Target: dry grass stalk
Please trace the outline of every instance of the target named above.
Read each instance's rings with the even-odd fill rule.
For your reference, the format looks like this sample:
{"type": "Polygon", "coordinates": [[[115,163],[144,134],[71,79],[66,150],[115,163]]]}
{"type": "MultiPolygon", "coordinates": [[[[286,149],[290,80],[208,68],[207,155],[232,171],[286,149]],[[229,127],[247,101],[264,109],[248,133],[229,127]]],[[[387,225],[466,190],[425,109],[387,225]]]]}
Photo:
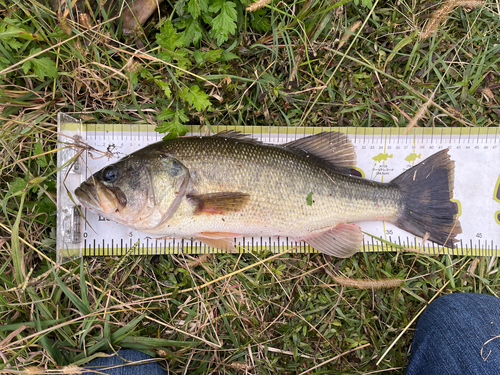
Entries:
{"type": "Polygon", "coordinates": [[[468,271],[467,271],[470,276],[474,275],[475,272],[478,264],[479,262],[479,258],[475,258],[471,263],[471,265],[469,267],[468,271]]]}
{"type": "Polygon", "coordinates": [[[332,276],[334,281],[342,285],[356,288],[361,289],[371,289],[394,288],[400,286],[403,282],[403,280],[395,278],[391,279],[372,280],[354,279],[343,277],[332,276]]]}
{"type": "MultiPolygon", "coordinates": [[[[43,367],[31,366],[29,367],[27,367],[17,373],[30,375],[33,374],[45,374],[46,372],[44,368],[43,367]]],[[[12,373],[14,373],[13,371],[12,373]]]]}
{"type": "Polygon", "coordinates": [[[201,264],[206,262],[207,261],[211,258],[212,254],[203,254],[196,259],[190,262],[186,263],[186,267],[189,268],[194,268],[201,264]]]}
{"type": "Polygon", "coordinates": [[[435,92],[433,92],[428,100],[424,103],[421,106],[415,114],[414,116],[408,124],[403,134],[407,134],[413,127],[417,125],[418,121],[422,118],[423,118],[429,106],[429,105],[433,103],[434,93],[435,92]]]}
{"type": "Polygon", "coordinates": [[[70,365],[62,367],[60,373],[65,374],[71,375],[76,374],[80,374],[87,371],[86,369],[73,365],[70,365]]]}
{"type": "Polygon", "coordinates": [[[454,8],[460,6],[470,8],[475,8],[484,5],[484,1],[482,0],[467,1],[453,0],[447,0],[433,15],[431,19],[428,23],[425,28],[420,34],[419,39],[422,40],[432,36],[442,22],[454,8]]]}
{"type": "Polygon", "coordinates": [[[490,99],[494,99],[495,98],[493,93],[490,88],[485,87],[487,88],[482,89],[482,92],[486,97],[490,99]]]}
{"type": "Polygon", "coordinates": [[[462,1],[458,1],[460,0],[456,1],[456,6],[460,6],[470,8],[474,8],[482,6],[485,4],[484,0],[466,1],[468,0],[462,1]]]}
{"type": "Polygon", "coordinates": [[[357,30],[362,24],[362,22],[361,21],[357,21],[349,27],[348,31],[346,31],[339,43],[338,48],[340,49],[349,39],[357,30]]]}
{"type": "Polygon", "coordinates": [[[272,1],[270,0],[258,0],[246,8],[246,11],[251,12],[255,11],[267,5],[272,1]]]}

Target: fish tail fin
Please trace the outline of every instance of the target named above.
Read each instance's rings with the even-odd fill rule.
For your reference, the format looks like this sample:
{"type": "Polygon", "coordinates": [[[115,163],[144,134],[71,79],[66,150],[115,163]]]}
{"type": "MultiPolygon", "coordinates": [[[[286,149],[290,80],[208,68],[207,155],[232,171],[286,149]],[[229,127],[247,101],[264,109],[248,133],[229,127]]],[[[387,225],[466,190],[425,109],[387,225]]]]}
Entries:
{"type": "Polygon", "coordinates": [[[428,239],[439,244],[452,248],[457,241],[454,237],[461,232],[461,227],[456,217],[458,213],[458,207],[451,200],[453,196],[454,164],[447,152],[449,150],[443,150],[431,156],[394,179],[391,183],[398,186],[402,194],[402,209],[394,223],[398,227],[423,238],[428,233],[428,239]]]}

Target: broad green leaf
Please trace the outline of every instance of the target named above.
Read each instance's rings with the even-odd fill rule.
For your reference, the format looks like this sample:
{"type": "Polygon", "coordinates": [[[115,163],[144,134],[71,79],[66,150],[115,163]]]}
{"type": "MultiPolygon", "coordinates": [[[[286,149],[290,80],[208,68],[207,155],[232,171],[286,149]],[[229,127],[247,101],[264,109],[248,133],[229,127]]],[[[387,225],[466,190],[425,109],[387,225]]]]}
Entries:
{"type": "Polygon", "coordinates": [[[191,14],[194,19],[197,19],[201,13],[206,12],[208,9],[208,1],[206,0],[189,0],[187,7],[188,12],[191,14]]]}
{"type": "Polygon", "coordinates": [[[187,66],[191,65],[191,61],[185,56],[189,55],[187,50],[180,49],[182,50],[177,50],[174,52],[168,50],[160,51],[158,54],[158,58],[159,58],[165,61],[169,62],[173,60],[176,60],[178,66],[185,69],[187,66]]]}
{"type": "Polygon", "coordinates": [[[176,0],[173,6],[175,11],[180,17],[184,17],[185,12],[184,9],[186,4],[186,0],[176,0]]]}
{"type": "Polygon", "coordinates": [[[224,51],[221,49],[214,49],[216,50],[211,50],[203,52],[201,52],[201,56],[204,61],[214,62],[219,60],[222,55],[224,51]]]}
{"type": "Polygon", "coordinates": [[[267,32],[271,30],[271,28],[269,18],[265,9],[260,9],[258,10],[250,13],[250,21],[252,26],[256,31],[263,32],[267,32]]]}
{"type": "Polygon", "coordinates": [[[21,178],[22,177],[16,177],[14,181],[9,184],[9,191],[7,195],[8,198],[19,195],[22,193],[27,186],[27,182],[26,180],[21,178]]]}
{"type": "Polygon", "coordinates": [[[224,50],[222,57],[224,61],[228,61],[230,60],[237,59],[240,57],[235,54],[231,52],[226,50],[225,52],[224,50]]]}
{"type": "Polygon", "coordinates": [[[160,29],[160,33],[156,35],[158,44],[169,51],[174,52],[176,48],[183,46],[184,42],[184,39],[182,35],[178,33],[172,24],[171,20],[167,20],[160,29]]]}
{"type": "Polygon", "coordinates": [[[0,70],[2,70],[10,66],[10,61],[6,58],[0,55],[0,70]]]}
{"type": "Polygon", "coordinates": [[[194,57],[197,64],[199,64],[203,62],[204,61],[202,55],[201,51],[199,50],[195,50],[193,54],[194,57]]]}
{"type": "Polygon", "coordinates": [[[22,67],[24,74],[27,74],[31,68],[32,66],[31,60],[27,60],[27,61],[23,63],[22,67]]]}
{"type": "Polygon", "coordinates": [[[58,78],[57,68],[54,62],[48,57],[43,57],[41,58],[34,58],[30,60],[32,62],[35,75],[39,77],[42,81],[46,76],[52,78],[58,78]]]}
{"type": "Polygon", "coordinates": [[[210,26],[212,26],[213,22],[213,17],[208,13],[202,13],[201,17],[204,22],[210,26]]]}
{"type": "MultiPolygon", "coordinates": [[[[171,96],[171,91],[169,83],[158,79],[155,79],[155,83],[161,88],[163,89],[167,98],[170,98],[171,96]]],[[[160,115],[161,117],[161,114],[160,115]]]]}
{"type": "Polygon", "coordinates": [[[166,108],[157,116],[158,120],[168,120],[172,118],[175,115],[176,111],[176,110],[170,108],[166,108]]]}
{"type": "Polygon", "coordinates": [[[220,59],[224,52],[222,49],[218,49],[214,50],[206,51],[195,50],[193,55],[197,63],[200,64],[204,62],[214,62],[220,60],[220,59]]]}
{"type": "Polygon", "coordinates": [[[186,28],[183,33],[184,37],[184,45],[188,46],[188,45],[197,43],[202,37],[202,29],[199,23],[199,21],[193,18],[189,18],[191,19],[186,20],[186,28]]]}
{"type": "Polygon", "coordinates": [[[212,26],[212,30],[210,31],[210,35],[216,38],[219,45],[226,41],[230,34],[234,34],[236,30],[236,23],[237,17],[236,6],[233,1],[217,0],[210,6],[209,11],[216,12],[220,10],[220,14],[219,14],[213,19],[212,26]]]}
{"type": "MultiPolygon", "coordinates": [[[[31,41],[36,40],[43,41],[43,38],[39,35],[30,33],[30,32],[22,28],[9,24],[13,21],[7,18],[2,21],[5,22],[0,29],[0,39],[4,39],[19,38],[31,41]]],[[[8,43],[10,44],[10,40],[8,43]]]]}
{"type": "Polygon", "coordinates": [[[227,0],[216,0],[210,5],[209,10],[210,12],[215,13],[220,11],[223,5],[226,1],[227,0]]]}
{"type": "Polygon", "coordinates": [[[197,86],[198,85],[194,85],[190,87],[185,87],[180,90],[179,94],[183,101],[187,102],[198,111],[201,111],[209,107],[211,103],[210,103],[208,95],[197,86]]]}
{"type": "Polygon", "coordinates": [[[190,120],[188,118],[185,114],[183,110],[173,110],[167,107],[158,117],[158,119],[166,119],[171,119],[171,121],[165,121],[158,125],[154,130],[160,133],[169,133],[163,138],[170,139],[185,135],[189,131],[183,124],[190,120]]]}
{"type": "Polygon", "coordinates": [[[7,37],[5,41],[9,46],[9,47],[15,50],[17,50],[23,46],[24,44],[20,42],[13,38],[7,39],[7,37]]]}
{"type": "Polygon", "coordinates": [[[38,156],[36,159],[37,164],[41,167],[46,167],[47,165],[47,163],[45,155],[43,155],[44,151],[40,141],[36,142],[38,143],[35,143],[35,147],[34,154],[38,156]]]}

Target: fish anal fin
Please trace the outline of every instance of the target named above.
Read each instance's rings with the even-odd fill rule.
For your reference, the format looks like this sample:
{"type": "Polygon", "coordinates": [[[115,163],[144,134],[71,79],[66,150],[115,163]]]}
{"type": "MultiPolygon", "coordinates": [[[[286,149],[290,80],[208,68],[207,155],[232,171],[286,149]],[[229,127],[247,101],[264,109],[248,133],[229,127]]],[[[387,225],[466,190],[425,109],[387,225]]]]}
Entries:
{"type": "Polygon", "coordinates": [[[228,252],[237,252],[234,241],[234,238],[242,235],[237,233],[225,232],[201,232],[196,235],[196,239],[204,243],[209,246],[228,252]]]}
{"type": "Polygon", "coordinates": [[[217,192],[219,193],[214,193],[195,195],[187,195],[187,201],[196,207],[195,214],[218,214],[220,215],[241,210],[250,198],[249,194],[238,192],[217,192]]]}
{"type": "Polygon", "coordinates": [[[313,155],[335,169],[342,167],[352,167],[356,166],[356,155],[354,147],[352,143],[346,134],[332,131],[333,132],[325,132],[303,138],[284,144],[282,147],[286,149],[307,155],[313,155]]]}
{"type": "Polygon", "coordinates": [[[361,249],[363,237],[360,227],[354,224],[339,224],[339,225],[330,229],[305,237],[295,240],[300,240],[305,242],[317,250],[326,254],[340,258],[347,258],[353,255],[361,249]]]}

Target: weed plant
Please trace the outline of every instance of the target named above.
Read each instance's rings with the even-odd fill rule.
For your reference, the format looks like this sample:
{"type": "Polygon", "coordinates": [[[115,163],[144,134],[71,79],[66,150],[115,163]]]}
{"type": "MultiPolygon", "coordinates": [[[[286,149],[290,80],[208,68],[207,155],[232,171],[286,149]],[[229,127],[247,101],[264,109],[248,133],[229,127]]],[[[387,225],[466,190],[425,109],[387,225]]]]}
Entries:
{"type": "Polygon", "coordinates": [[[288,126],[425,127],[497,127],[500,111],[498,103],[500,12],[495,2],[462,2],[434,20],[443,2],[344,0],[273,1],[252,12],[246,12],[249,0],[183,0],[163,2],[149,20],[134,33],[123,33],[120,14],[128,5],[121,1],[79,2],[72,9],[59,8],[59,2],[0,0],[0,189],[1,195],[0,236],[0,373],[75,373],[92,359],[123,348],[139,349],[158,359],[175,374],[345,374],[404,373],[416,317],[430,300],[449,292],[474,292],[498,295],[498,258],[431,256],[419,253],[361,253],[343,261],[319,254],[308,255],[259,253],[242,255],[86,258],[62,265],[55,264],[57,113],[77,114],[85,122],[157,124],[157,130],[170,137],[186,133],[185,125],[239,124],[288,126]],[[358,289],[337,282],[339,275],[357,280],[402,279],[402,284],[392,289],[358,289]],[[422,39],[421,32],[430,21],[435,27],[422,39]]]}

